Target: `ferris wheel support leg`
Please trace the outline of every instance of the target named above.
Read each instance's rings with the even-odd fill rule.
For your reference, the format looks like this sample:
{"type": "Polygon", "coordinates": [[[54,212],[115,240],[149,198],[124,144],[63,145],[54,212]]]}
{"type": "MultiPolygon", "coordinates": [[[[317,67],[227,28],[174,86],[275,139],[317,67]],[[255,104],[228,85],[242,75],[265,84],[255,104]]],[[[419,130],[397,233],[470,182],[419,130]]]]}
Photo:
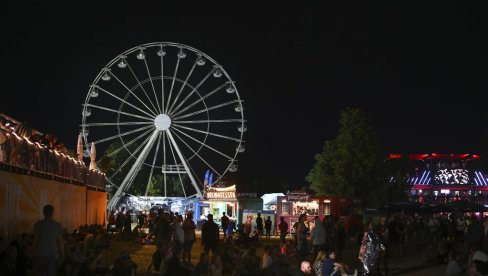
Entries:
{"type": "Polygon", "coordinates": [[[108,210],[112,210],[116,206],[123,194],[122,193],[129,188],[147,156],[155,141],[158,136],[159,132],[158,130],[155,130],[150,138],[148,142],[138,157],[128,173],[114,195],[109,202],[107,206],[108,210]]]}
{"type": "Polygon", "coordinates": [[[183,156],[172,135],[172,134],[169,130],[165,131],[167,132],[168,137],[175,149],[187,173],[191,181],[191,182],[195,189],[197,193],[197,197],[199,198],[203,198],[203,197],[202,193],[195,180],[183,156]]]}

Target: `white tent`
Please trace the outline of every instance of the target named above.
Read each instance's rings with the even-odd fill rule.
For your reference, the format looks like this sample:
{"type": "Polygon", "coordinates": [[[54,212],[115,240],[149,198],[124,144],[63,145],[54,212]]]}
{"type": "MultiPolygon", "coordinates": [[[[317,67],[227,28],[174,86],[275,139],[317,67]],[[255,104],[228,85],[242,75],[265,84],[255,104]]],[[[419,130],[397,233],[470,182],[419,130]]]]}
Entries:
{"type": "Polygon", "coordinates": [[[270,194],[265,194],[262,196],[261,197],[263,200],[263,210],[266,210],[273,209],[269,207],[277,204],[277,197],[280,196],[284,196],[284,194],[282,193],[268,193],[270,194]]]}

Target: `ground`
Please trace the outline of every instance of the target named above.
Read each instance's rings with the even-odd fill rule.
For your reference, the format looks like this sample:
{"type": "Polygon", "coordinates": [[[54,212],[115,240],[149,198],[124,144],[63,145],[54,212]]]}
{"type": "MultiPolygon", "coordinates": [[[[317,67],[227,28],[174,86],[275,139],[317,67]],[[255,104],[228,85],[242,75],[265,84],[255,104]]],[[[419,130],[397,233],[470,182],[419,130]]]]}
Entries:
{"type": "MultiPolygon", "coordinates": [[[[405,276],[412,275],[418,276],[445,275],[446,265],[441,265],[425,264],[422,259],[422,253],[425,248],[425,244],[417,243],[404,247],[404,257],[391,258],[389,262],[390,272],[388,275],[401,275],[405,276]]],[[[151,261],[151,257],[156,248],[155,245],[144,245],[129,241],[124,241],[113,238],[110,248],[104,255],[104,262],[109,265],[113,263],[117,256],[123,251],[129,253],[133,260],[138,266],[137,271],[137,275],[155,275],[146,272],[148,266],[151,261]]],[[[354,269],[359,265],[357,258],[359,246],[357,245],[357,241],[347,241],[344,252],[344,262],[350,267],[354,269]]],[[[197,232],[197,242],[194,244],[192,256],[192,263],[196,264],[201,251],[200,234],[201,233],[197,232]]],[[[263,244],[279,243],[278,237],[274,237],[269,240],[263,239],[263,244]]],[[[263,246],[257,249],[258,256],[263,256],[263,246]]]]}

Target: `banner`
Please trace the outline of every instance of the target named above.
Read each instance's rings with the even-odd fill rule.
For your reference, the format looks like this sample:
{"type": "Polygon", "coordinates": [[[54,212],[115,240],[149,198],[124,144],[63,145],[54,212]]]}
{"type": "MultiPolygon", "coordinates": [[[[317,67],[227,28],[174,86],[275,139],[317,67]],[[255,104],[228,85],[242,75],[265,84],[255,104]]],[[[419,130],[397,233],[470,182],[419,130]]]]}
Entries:
{"type": "Polygon", "coordinates": [[[309,193],[303,192],[291,192],[286,195],[286,200],[289,201],[310,201],[311,196],[309,193]]]}

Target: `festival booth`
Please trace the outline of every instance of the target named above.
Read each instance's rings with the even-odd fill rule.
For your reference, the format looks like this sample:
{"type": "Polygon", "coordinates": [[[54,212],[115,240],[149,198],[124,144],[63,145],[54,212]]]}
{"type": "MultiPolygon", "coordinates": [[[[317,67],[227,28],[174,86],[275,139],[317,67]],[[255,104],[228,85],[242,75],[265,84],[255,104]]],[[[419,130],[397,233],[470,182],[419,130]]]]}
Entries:
{"type": "Polygon", "coordinates": [[[269,193],[261,196],[261,197],[263,200],[263,210],[267,210],[276,211],[277,201],[278,197],[281,196],[286,196],[282,193],[269,193]]]}
{"type": "Polygon", "coordinates": [[[285,222],[287,222],[289,226],[289,232],[294,233],[293,225],[297,222],[300,215],[305,213],[307,216],[306,224],[313,228],[313,221],[315,216],[319,216],[321,219],[325,216],[331,215],[336,217],[347,216],[353,211],[353,199],[348,197],[335,197],[313,196],[309,193],[302,191],[293,191],[284,196],[278,196],[277,203],[276,219],[279,223],[279,217],[284,217],[285,222]]]}
{"type": "Polygon", "coordinates": [[[119,202],[116,209],[121,209],[123,206],[128,211],[132,211],[133,213],[141,211],[147,211],[155,209],[161,209],[168,213],[170,212],[177,213],[183,215],[189,212],[194,212],[195,206],[197,199],[195,198],[173,197],[165,197],[143,196],[135,196],[126,194],[119,202]]]}
{"type": "Polygon", "coordinates": [[[261,210],[262,206],[262,199],[257,197],[256,193],[238,193],[236,190],[236,185],[226,187],[209,187],[204,193],[204,200],[199,201],[195,209],[195,217],[197,220],[197,228],[200,229],[208,214],[212,214],[216,223],[220,225],[220,218],[222,217],[222,213],[225,212],[229,219],[235,222],[238,227],[242,222],[242,209],[250,209],[261,210]]]}

